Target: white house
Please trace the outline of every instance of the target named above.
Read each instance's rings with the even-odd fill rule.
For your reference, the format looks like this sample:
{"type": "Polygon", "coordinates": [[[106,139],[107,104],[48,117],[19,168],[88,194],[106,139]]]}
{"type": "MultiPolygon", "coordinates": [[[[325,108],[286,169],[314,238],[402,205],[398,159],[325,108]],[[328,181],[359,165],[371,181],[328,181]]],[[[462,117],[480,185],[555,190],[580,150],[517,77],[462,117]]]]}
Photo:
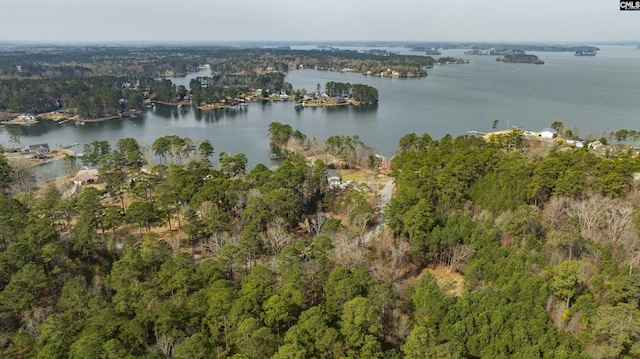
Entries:
{"type": "Polygon", "coordinates": [[[594,141],[589,143],[588,148],[590,149],[597,150],[604,145],[598,140],[596,140],[594,141]]]}
{"type": "Polygon", "coordinates": [[[567,144],[573,145],[574,147],[579,148],[583,148],[584,146],[584,140],[578,137],[573,137],[566,140],[567,144]]]}
{"type": "Polygon", "coordinates": [[[556,137],[557,135],[557,131],[551,128],[546,128],[539,131],[539,134],[538,134],[540,138],[551,139],[556,137]]]}

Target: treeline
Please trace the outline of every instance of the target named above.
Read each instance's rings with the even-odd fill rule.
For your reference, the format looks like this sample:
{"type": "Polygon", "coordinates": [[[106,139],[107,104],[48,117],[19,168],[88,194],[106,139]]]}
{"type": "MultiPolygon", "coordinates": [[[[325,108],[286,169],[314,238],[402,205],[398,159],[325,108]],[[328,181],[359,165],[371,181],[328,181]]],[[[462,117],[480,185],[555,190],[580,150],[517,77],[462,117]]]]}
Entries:
{"type": "Polygon", "coordinates": [[[37,114],[62,109],[67,110],[73,107],[82,117],[101,117],[105,115],[114,115],[127,109],[142,109],[145,88],[149,89],[154,82],[152,78],[105,76],[98,76],[89,78],[24,80],[13,79],[5,80],[0,80],[0,108],[15,112],[37,114]]]}
{"type": "Polygon", "coordinates": [[[384,56],[348,51],[333,52],[317,50],[304,50],[249,48],[234,48],[223,46],[180,46],[116,47],[85,46],[81,47],[67,46],[18,46],[11,49],[7,49],[0,54],[0,77],[33,78],[86,77],[109,75],[116,73],[152,77],[158,77],[170,72],[178,76],[197,70],[198,66],[209,64],[216,73],[228,74],[242,72],[255,73],[261,71],[269,71],[285,73],[291,69],[302,68],[314,68],[324,70],[341,70],[347,68],[363,73],[368,71],[376,73],[392,69],[406,76],[426,75],[424,68],[434,65],[435,61],[432,57],[389,54],[384,56]]]}
{"type": "Polygon", "coordinates": [[[258,74],[250,73],[218,74],[208,77],[198,77],[190,81],[190,93],[193,103],[199,105],[218,103],[227,101],[232,102],[237,102],[240,97],[255,93],[260,89],[260,96],[266,98],[272,95],[283,93],[290,93],[292,90],[292,85],[284,81],[285,77],[285,73],[275,72],[258,74]]]}
{"type": "Polygon", "coordinates": [[[143,47],[77,46],[37,46],[19,45],[12,48],[5,48],[0,54],[0,78],[20,78],[24,79],[57,78],[83,78],[118,74],[157,77],[169,71],[179,75],[183,75],[190,71],[195,71],[199,64],[206,63],[205,56],[210,50],[195,47],[191,48],[155,46],[143,47]]]}
{"type": "Polygon", "coordinates": [[[331,81],[326,83],[325,89],[326,94],[331,97],[337,97],[351,98],[359,102],[369,104],[373,104],[378,102],[378,91],[376,88],[362,84],[355,84],[336,82],[331,81]]]}

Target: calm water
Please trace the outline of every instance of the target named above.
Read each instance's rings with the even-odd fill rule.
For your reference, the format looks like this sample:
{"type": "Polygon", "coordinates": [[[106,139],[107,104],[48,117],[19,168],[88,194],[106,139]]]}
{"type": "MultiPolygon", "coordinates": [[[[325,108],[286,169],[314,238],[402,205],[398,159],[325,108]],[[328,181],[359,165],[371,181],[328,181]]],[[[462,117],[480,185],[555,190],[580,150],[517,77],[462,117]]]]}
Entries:
{"type": "MultiPolygon", "coordinates": [[[[72,122],[61,125],[45,122],[27,127],[19,127],[23,144],[47,143],[51,146],[80,143],[74,150],[81,153],[83,144],[96,140],[107,140],[114,143],[120,138],[133,137],[143,144],[150,144],[157,138],[169,134],[211,141],[218,155],[222,151],[233,154],[243,152],[248,156],[250,168],[259,163],[270,164],[267,125],[274,120],[285,123],[322,142],[330,135],[359,135],[364,142],[386,155],[392,154],[400,137],[408,133],[428,133],[436,139],[448,133],[456,137],[470,130],[489,131],[494,120],[498,120],[500,128],[515,125],[530,130],[540,130],[555,121],[562,121],[566,127],[579,129],[582,136],[592,133],[598,136],[619,129],[638,129],[640,114],[640,51],[634,47],[602,46],[596,57],[577,57],[570,53],[533,52],[545,61],[546,65],[510,64],[495,61],[495,56],[464,56],[462,50],[445,50],[442,55],[470,59],[472,64],[443,66],[430,69],[428,77],[416,79],[378,78],[351,73],[338,73],[310,70],[291,71],[285,79],[295,88],[315,91],[317,85],[332,81],[368,84],[379,89],[380,101],[376,107],[295,108],[292,102],[251,104],[240,110],[221,110],[213,112],[200,112],[189,107],[171,108],[159,106],[139,117],[75,126],[72,122]]],[[[203,72],[181,79],[173,79],[174,83],[188,85],[190,78],[208,74],[203,72]]],[[[7,145],[8,138],[5,130],[0,130],[0,144],[7,145]]]]}

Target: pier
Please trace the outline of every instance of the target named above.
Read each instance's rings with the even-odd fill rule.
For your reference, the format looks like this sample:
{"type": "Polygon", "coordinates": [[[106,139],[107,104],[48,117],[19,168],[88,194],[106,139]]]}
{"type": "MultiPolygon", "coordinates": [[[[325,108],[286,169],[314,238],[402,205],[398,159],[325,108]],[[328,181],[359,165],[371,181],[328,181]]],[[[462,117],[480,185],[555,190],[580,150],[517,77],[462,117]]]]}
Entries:
{"type": "Polygon", "coordinates": [[[56,149],[68,149],[75,146],[79,145],[79,143],[73,143],[75,144],[63,145],[57,145],[56,149]]]}

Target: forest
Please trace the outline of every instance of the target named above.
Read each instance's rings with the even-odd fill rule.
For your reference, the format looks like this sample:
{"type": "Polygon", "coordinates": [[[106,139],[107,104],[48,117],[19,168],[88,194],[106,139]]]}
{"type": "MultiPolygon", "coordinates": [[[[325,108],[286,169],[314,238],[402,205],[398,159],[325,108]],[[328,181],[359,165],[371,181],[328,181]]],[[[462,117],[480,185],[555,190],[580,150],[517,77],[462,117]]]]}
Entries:
{"type": "Polygon", "coordinates": [[[390,174],[397,190],[379,218],[375,187],[368,181],[332,189],[326,181],[327,168],[357,168],[382,182],[370,148],[355,136],[333,136],[320,145],[287,125],[271,123],[269,141],[292,151],[275,170],[259,165],[249,171],[245,155],[221,153],[213,166],[214,144],[172,136],[160,137],[148,148],[127,137],[113,146],[101,140],[86,145],[82,165],[98,169],[99,183],[85,186],[77,196],[67,196],[55,185],[31,193],[17,190],[11,163],[0,155],[0,324],[0,357],[11,358],[626,358],[640,356],[640,291],[637,175],[640,162],[633,147],[601,154],[555,142],[527,140],[520,130],[485,138],[470,136],[433,138],[410,133],[399,140],[400,153],[392,159],[390,174]]]}

